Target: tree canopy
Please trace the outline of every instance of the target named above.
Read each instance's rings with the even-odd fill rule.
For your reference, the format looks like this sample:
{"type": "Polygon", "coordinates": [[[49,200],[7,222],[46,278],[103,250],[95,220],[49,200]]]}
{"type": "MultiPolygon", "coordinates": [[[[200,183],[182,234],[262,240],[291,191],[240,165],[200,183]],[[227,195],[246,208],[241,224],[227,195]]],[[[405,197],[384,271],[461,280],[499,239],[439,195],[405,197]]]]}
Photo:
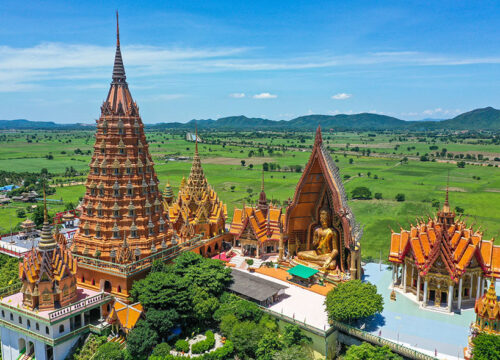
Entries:
{"type": "Polygon", "coordinates": [[[352,280],[340,284],[328,293],[325,301],[327,313],[330,320],[339,321],[349,321],[370,317],[383,311],[383,299],[381,295],[377,293],[377,289],[375,285],[368,283],[364,283],[359,280],[352,280]]]}
{"type": "Polygon", "coordinates": [[[368,200],[372,198],[372,194],[370,190],[366,187],[356,187],[352,192],[352,197],[353,199],[368,200]]]}
{"type": "Polygon", "coordinates": [[[472,356],[473,360],[479,360],[500,359],[500,336],[482,333],[479,333],[472,341],[474,346],[472,350],[472,356]]]}
{"type": "Polygon", "coordinates": [[[402,360],[403,358],[395,354],[390,350],[388,346],[381,346],[383,347],[374,346],[365,342],[358,346],[354,345],[350,346],[345,355],[343,360],[402,360]]]}

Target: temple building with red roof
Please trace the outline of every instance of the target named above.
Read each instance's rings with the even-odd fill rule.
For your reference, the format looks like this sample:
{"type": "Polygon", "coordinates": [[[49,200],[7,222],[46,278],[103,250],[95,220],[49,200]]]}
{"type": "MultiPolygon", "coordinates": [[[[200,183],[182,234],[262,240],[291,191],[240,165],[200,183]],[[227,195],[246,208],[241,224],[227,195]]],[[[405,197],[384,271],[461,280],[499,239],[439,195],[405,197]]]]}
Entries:
{"type": "Polygon", "coordinates": [[[465,306],[473,306],[476,300],[483,295],[487,277],[500,278],[500,246],[494,246],[494,240],[483,240],[483,233],[466,224],[461,218],[456,219],[456,215],[450,208],[447,189],[445,202],[443,207],[434,218],[418,219],[415,225],[412,224],[409,230],[401,229],[399,233],[392,231],[389,260],[393,265],[393,281],[394,287],[414,298],[423,307],[431,307],[448,312],[459,311],[465,306]]]}
{"type": "Polygon", "coordinates": [[[283,232],[284,214],[282,209],[269,204],[264,189],[264,174],[262,174],[262,184],[258,202],[256,206],[247,206],[243,205],[242,209],[235,208],[232,221],[230,228],[230,232],[234,237],[233,246],[242,249],[245,255],[260,257],[262,255],[275,254],[279,252],[280,248],[283,249],[283,232]]]}

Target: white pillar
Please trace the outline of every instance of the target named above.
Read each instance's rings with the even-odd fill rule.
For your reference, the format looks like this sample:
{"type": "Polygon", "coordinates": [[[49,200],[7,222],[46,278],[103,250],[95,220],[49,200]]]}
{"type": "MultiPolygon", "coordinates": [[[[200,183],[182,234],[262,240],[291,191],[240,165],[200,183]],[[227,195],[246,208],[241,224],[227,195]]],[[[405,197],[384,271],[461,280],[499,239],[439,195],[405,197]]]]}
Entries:
{"type": "Polygon", "coordinates": [[[403,268],[403,287],[405,293],[407,290],[407,267],[406,263],[404,263],[403,268]]]}
{"type": "Polygon", "coordinates": [[[420,300],[419,295],[420,297],[420,287],[421,279],[420,274],[418,274],[417,281],[417,285],[416,294],[417,302],[421,301],[420,300]]]}
{"type": "Polygon", "coordinates": [[[414,266],[412,263],[411,268],[411,276],[410,287],[413,287],[413,283],[414,271],[414,266]]]}
{"type": "Polygon", "coordinates": [[[481,275],[478,275],[477,284],[476,299],[481,298],[479,297],[483,294],[481,294],[481,279],[482,281],[481,275]]]}
{"type": "Polygon", "coordinates": [[[448,311],[451,312],[452,310],[452,305],[453,295],[454,287],[452,283],[450,286],[449,284],[448,301],[448,311]]]}
{"type": "Polygon", "coordinates": [[[427,302],[428,294],[427,295],[428,289],[428,281],[426,278],[424,282],[424,287],[423,302],[423,306],[427,306],[427,302]]]}
{"type": "Polygon", "coordinates": [[[460,312],[461,307],[462,295],[462,279],[461,277],[459,281],[458,302],[457,307],[460,312]]]}
{"type": "Polygon", "coordinates": [[[396,275],[396,266],[398,266],[394,264],[392,270],[392,279],[393,289],[396,281],[396,279],[395,281],[396,275]]]}

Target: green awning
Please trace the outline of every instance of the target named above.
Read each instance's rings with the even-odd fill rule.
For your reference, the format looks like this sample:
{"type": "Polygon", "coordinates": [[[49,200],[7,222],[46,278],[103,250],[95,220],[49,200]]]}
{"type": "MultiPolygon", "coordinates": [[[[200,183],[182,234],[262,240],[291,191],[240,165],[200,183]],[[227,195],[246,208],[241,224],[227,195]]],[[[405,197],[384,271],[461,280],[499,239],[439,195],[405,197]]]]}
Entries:
{"type": "Polygon", "coordinates": [[[297,276],[304,279],[308,279],[317,273],[318,273],[318,270],[302,265],[299,264],[292,268],[287,271],[290,275],[297,276]]]}

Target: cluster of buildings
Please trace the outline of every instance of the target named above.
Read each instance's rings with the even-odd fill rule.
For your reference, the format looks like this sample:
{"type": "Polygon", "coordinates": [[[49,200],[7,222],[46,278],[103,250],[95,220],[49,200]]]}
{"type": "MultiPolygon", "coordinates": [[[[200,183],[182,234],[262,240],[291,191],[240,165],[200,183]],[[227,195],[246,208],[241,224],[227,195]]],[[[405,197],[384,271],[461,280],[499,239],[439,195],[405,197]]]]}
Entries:
{"type": "MultiPolygon", "coordinates": [[[[235,209],[230,226],[226,231],[227,209],[205,177],[198,151],[197,136],[192,167],[188,178],[183,180],[176,197],[169,183],[161,193],[138,107],[129,90],[121,54],[118,28],[116,50],[111,86],[97,122],[96,139],[78,221],[71,213],[60,218],[68,229],[75,229],[70,241],[57,227],[54,233],[46,212],[42,230],[24,258],[19,270],[21,285],[4,289],[0,296],[0,322],[3,359],[64,359],[83,335],[90,331],[101,333],[111,325],[116,332],[128,333],[143,314],[141,304],[131,304],[130,293],[134,281],[145,277],[155,260],[170,261],[183,251],[193,251],[208,257],[220,254],[225,246],[231,246],[247,256],[275,255],[282,264],[296,269],[293,276],[301,276],[305,271],[335,282],[361,278],[361,229],[349,207],[339,171],[323,144],[321,131],[318,127],[311,155],[286,210],[270,205],[265,192],[264,179],[257,204],[235,209]]],[[[500,248],[481,238],[482,234],[455,217],[447,202],[435,219],[419,220],[411,229],[392,234],[390,260],[394,265],[394,287],[425,305],[451,311],[475,302],[479,318],[477,327],[499,333],[498,303],[492,307],[491,289],[483,296],[487,277],[500,277],[500,248]]],[[[280,297],[284,288],[261,283],[260,303],[267,303],[280,297]]],[[[253,296],[242,284],[259,282],[239,272],[231,290],[253,296]]],[[[26,223],[20,238],[34,238],[34,226],[26,223]]]]}

